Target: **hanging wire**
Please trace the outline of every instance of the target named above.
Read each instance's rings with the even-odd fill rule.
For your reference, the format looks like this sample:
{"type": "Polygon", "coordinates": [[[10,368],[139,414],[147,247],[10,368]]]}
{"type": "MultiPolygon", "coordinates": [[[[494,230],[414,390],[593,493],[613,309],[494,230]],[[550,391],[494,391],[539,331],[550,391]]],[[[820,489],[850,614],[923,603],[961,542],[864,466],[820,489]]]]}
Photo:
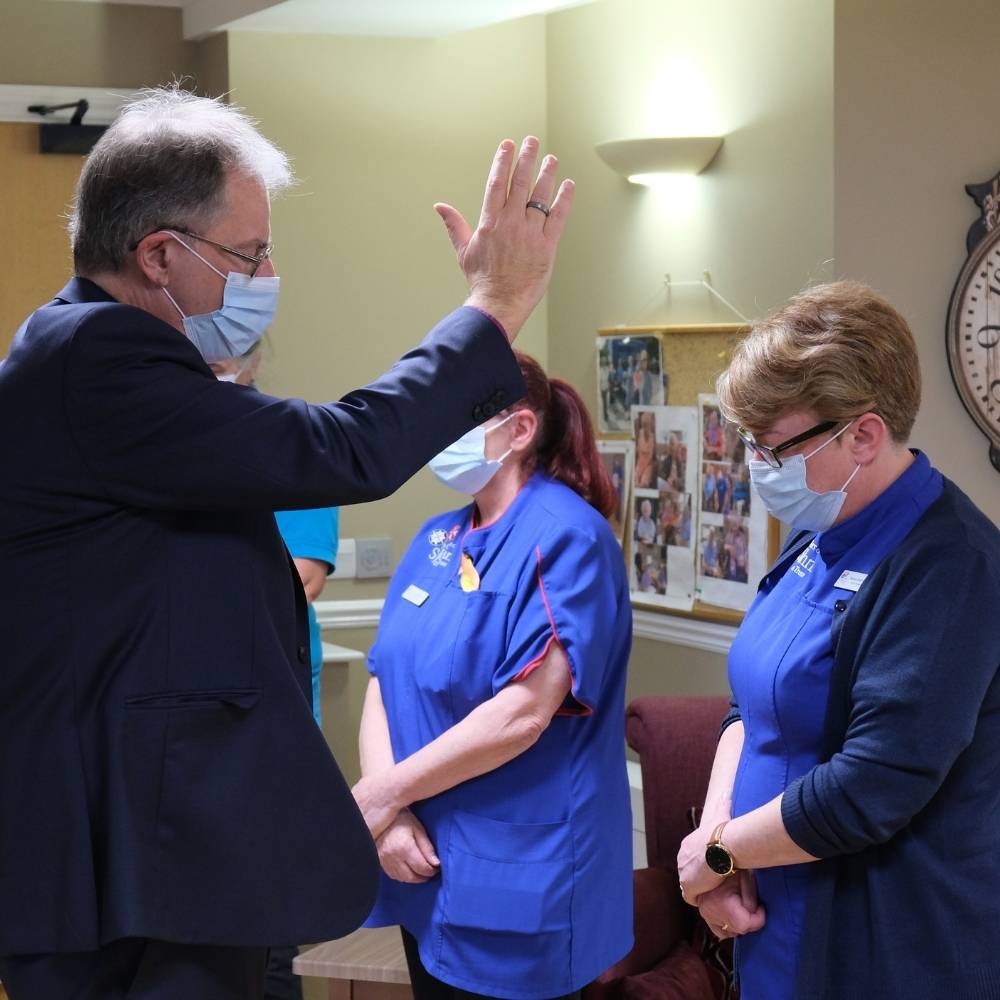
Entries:
{"type": "Polygon", "coordinates": [[[643,305],[640,311],[624,325],[629,326],[638,325],[635,321],[645,315],[658,298],[662,297],[665,288],[668,297],[674,287],[689,287],[702,288],[706,290],[741,320],[748,325],[751,321],[713,286],[710,273],[707,269],[700,280],[674,281],[669,273],[665,274],[663,283],[660,287],[643,305]]]}

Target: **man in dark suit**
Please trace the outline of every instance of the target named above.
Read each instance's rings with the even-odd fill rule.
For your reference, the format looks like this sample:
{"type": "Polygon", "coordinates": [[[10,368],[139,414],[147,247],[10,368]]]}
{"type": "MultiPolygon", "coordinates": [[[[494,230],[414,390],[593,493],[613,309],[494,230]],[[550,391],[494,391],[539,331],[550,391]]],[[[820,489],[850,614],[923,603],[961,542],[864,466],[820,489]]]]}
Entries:
{"type": "Polygon", "coordinates": [[[438,205],[470,286],[470,297],[383,377],[335,403],[312,405],[217,381],[206,362],[239,353],[260,336],[273,313],[276,281],[269,257],[269,194],[291,180],[286,161],[234,108],[165,89],[133,103],[102,139],[83,168],[72,225],[76,278],[22,325],[0,373],[0,799],[0,976],[14,1000],[138,998],[145,1000],[224,1000],[259,996],[268,944],[339,937],[361,924],[372,903],[378,862],[367,829],[311,715],[307,622],[304,595],[275,527],[272,510],[356,503],[389,495],[445,446],[525,393],[509,343],[544,292],[573,193],[570,181],[555,189],[552,157],[534,174],[537,140],[501,144],[489,178],[480,225],[473,233],[455,209],[438,205]]]}

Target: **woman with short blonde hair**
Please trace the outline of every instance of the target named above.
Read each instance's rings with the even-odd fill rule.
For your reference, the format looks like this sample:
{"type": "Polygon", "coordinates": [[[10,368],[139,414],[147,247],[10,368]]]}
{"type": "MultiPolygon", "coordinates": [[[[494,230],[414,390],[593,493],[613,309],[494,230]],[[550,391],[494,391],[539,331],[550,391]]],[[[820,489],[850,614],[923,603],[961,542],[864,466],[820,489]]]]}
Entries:
{"type": "Polygon", "coordinates": [[[734,707],[724,723],[700,827],[683,842],[677,862],[683,893],[720,937],[735,937],[742,1000],[927,1000],[1000,997],[1000,964],[994,947],[1000,920],[1000,767],[1000,629],[990,611],[1000,607],[1000,532],[924,455],[906,446],[921,398],[917,348],[904,318],[864,284],[843,282],[811,288],[753,327],[717,383],[720,405],[751,453],[750,474],[760,502],[792,528],[783,551],[764,579],[728,654],[734,707]]]}

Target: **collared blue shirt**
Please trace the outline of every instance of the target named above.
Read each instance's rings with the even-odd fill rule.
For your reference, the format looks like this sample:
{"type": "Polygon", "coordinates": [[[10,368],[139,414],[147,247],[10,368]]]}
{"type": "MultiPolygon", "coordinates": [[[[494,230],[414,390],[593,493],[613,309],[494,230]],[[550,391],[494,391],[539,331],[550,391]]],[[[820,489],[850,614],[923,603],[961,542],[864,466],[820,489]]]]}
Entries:
{"type": "Polygon", "coordinates": [[[624,687],[631,636],[631,610],[622,553],[605,519],[569,488],[536,473],[497,522],[473,529],[471,507],[434,517],[419,531],[390,583],[369,669],[379,680],[396,761],[409,756],[466,717],[475,708],[540,664],[553,641],[565,649],[572,675],[572,693],[534,746],[503,766],[412,806],[441,858],[440,874],[424,884],[403,884],[384,877],[370,925],[401,924],[418,939],[423,964],[436,978],[470,992],[528,1000],[558,996],[581,988],[632,948],[631,821],[624,753],[624,687]],[[479,575],[479,589],[463,591],[458,576],[464,552],[479,575]]]}
{"type": "MultiPolygon", "coordinates": [[[[729,678],[744,726],[744,744],[734,786],[733,816],[743,815],[781,795],[789,783],[818,764],[832,667],[831,628],[836,605],[850,602],[860,581],[902,542],[925,511],[942,493],[942,477],[918,451],[912,462],[886,490],[852,517],[818,535],[780,577],[766,576],[729,653],[729,678]]],[[[757,870],[758,890],[768,918],[762,930],[738,939],[738,964],[742,1000],[794,1000],[809,865],[804,864],[757,870]]]]}
{"type": "MultiPolygon", "coordinates": [[[[327,564],[330,572],[334,570],[339,539],[339,510],[335,507],[275,512],[276,522],[284,542],[293,558],[310,558],[327,564]]],[[[311,602],[308,607],[312,687],[313,714],[317,724],[321,724],[320,685],[323,659],[321,633],[314,609],[311,602]]]]}

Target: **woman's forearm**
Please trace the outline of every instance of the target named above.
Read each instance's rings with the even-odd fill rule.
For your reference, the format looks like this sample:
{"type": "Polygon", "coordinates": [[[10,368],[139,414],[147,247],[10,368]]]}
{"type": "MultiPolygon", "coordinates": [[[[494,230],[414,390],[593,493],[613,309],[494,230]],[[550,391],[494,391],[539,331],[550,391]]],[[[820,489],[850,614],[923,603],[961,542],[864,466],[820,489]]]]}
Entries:
{"type": "Polygon", "coordinates": [[[433,741],[393,767],[385,777],[387,798],[399,808],[430,797],[470,779],[498,768],[530,748],[542,734],[571,688],[571,676],[565,655],[557,643],[552,643],[541,665],[523,681],[511,683],[433,741]]]}
{"type": "Polygon", "coordinates": [[[810,862],[819,860],[801,849],[788,835],[781,814],[781,796],[779,795],[768,803],[727,823],[721,839],[733,856],[741,869],[755,869],[810,862]]]}
{"type": "Polygon", "coordinates": [[[395,763],[384,705],[382,701],[379,680],[371,676],[366,692],[363,708],[359,733],[359,750],[362,776],[367,776],[389,770],[395,763]]]}
{"type": "Polygon", "coordinates": [[[719,823],[730,819],[732,812],[732,793],[736,774],[744,742],[744,727],[742,722],[734,722],[726,728],[719,740],[704,804],[701,825],[715,828],[719,823]]]}

